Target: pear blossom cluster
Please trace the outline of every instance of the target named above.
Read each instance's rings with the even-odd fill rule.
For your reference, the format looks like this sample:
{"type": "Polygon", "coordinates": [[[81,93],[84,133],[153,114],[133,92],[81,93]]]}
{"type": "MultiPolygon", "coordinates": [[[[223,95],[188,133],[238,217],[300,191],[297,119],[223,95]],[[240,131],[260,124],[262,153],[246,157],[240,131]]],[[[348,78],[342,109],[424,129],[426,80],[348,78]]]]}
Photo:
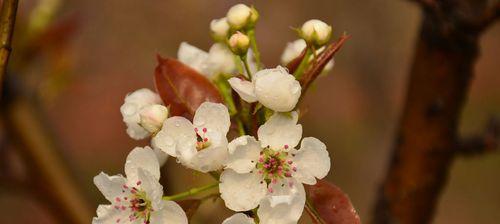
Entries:
{"type": "MultiPolygon", "coordinates": [[[[169,157],[174,157],[179,164],[202,173],[209,173],[216,178],[219,194],[226,207],[236,213],[225,220],[223,224],[261,223],[266,224],[296,224],[303,212],[306,200],[306,194],[303,184],[314,185],[318,179],[326,177],[330,169],[331,161],[326,145],[317,138],[303,136],[302,126],[299,122],[300,112],[297,107],[303,93],[297,74],[290,73],[286,66],[308,50],[320,55],[331,37],[332,27],[319,20],[308,20],[298,31],[299,39],[287,44],[281,58],[281,66],[266,68],[260,60],[254,34],[259,15],[256,9],[243,4],[237,4],[228,10],[226,17],[213,20],[210,24],[210,34],[215,42],[206,52],[186,42],[180,44],[176,59],[216,85],[226,84],[232,91],[221,93],[229,95],[228,99],[237,98],[241,108],[235,113],[230,113],[227,102],[202,102],[191,117],[171,115],[169,109],[171,105],[155,92],[145,88],[128,93],[120,110],[129,137],[136,140],[150,139],[150,146],[136,147],[128,155],[124,167],[125,176],[119,175],[110,176],[102,172],[94,178],[94,183],[110,203],[97,207],[97,216],[92,220],[93,224],[134,223],[154,224],[158,223],[179,224],[188,223],[188,216],[177,203],[163,196],[164,188],[159,184],[160,168],[169,157]],[[258,126],[251,132],[249,121],[244,119],[258,113],[262,114],[260,122],[254,121],[258,126]],[[230,134],[236,127],[240,128],[236,136],[230,134]]],[[[334,64],[333,59],[324,67],[324,73],[332,69],[334,64]]],[[[303,58],[304,64],[312,63],[312,58],[303,58]]]]}

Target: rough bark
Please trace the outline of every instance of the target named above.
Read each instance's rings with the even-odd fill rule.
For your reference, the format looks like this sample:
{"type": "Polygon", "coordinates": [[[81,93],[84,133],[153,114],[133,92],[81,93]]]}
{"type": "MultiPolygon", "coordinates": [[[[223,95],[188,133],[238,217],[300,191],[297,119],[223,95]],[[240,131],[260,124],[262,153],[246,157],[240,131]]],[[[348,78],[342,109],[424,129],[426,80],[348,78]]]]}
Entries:
{"type": "Polygon", "coordinates": [[[459,142],[457,130],[459,119],[473,76],[473,67],[478,56],[478,41],[481,33],[498,15],[498,4],[493,7],[482,0],[423,0],[419,2],[423,10],[423,17],[417,42],[406,95],[406,100],[397,132],[392,157],[385,180],[381,187],[374,213],[374,223],[430,223],[432,219],[440,194],[445,186],[449,171],[459,142]]]}

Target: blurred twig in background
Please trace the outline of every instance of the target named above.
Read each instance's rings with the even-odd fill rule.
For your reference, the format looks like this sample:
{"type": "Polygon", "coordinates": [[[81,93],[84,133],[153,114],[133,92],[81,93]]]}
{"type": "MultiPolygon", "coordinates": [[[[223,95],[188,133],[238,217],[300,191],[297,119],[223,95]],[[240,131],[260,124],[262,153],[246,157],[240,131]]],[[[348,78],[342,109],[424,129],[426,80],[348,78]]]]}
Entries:
{"type": "MultiPolygon", "coordinates": [[[[50,128],[44,121],[44,111],[40,103],[42,101],[36,89],[28,84],[28,78],[23,73],[24,69],[32,64],[38,55],[55,47],[59,55],[64,56],[63,52],[59,49],[62,42],[71,36],[72,32],[60,32],[59,26],[54,26],[53,19],[61,4],[59,0],[41,0],[31,14],[27,27],[17,40],[16,57],[17,61],[10,68],[7,74],[5,70],[10,49],[12,30],[17,0],[6,0],[3,5],[1,18],[2,26],[1,32],[2,41],[1,58],[5,64],[1,64],[2,75],[5,71],[5,95],[1,102],[1,115],[3,126],[9,141],[21,155],[24,163],[28,169],[29,179],[21,184],[28,185],[23,189],[27,190],[49,208],[50,208],[54,218],[61,223],[71,223],[82,224],[91,222],[88,217],[92,217],[88,203],[79,191],[79,187],[71,177],[70,168],[63,158],[61,150],[57,147],[56,140],[50,133],[50,128]],[[3,59],[4,51],[6,52],[7,58],[3,59]]],[[[43,81],[44,77],[34,77],[43,81]]]]}
{"type": "Polygon", "coordinates": [[[7,68],[7,66],[11,50],[11,41],[14,29],[18,4],[18,0],[3,0],[0,15],[0,59],[0,98],[1,96],[3,81],[7,68]]]}
{"type": "MultiPolygon", "coordinates": [[[[500,2],[483,0],[413,0],[421,6],[423,14],[423,19],[414,57],[407,90],[405,103],[398,129],[391,162],[389,166],[386,178],[381,188],[375,210],[374,223],[430,223],[441,192],[446,182],[449,170],[455,156],[462,152],[459,143],[471,141],[462,141],[458,136],[458,124],[460,116],[473,76],[473,68],[478,55],[479,48],[478,41],[484,30],[500,16],[500,2]]],[[[489,142],[498,140],[498,134],[489,134],[489,142]]],[[[497,144],[474,144],[485,147],[497,144]]],[[[476,147],[475,152],[487,151],[476,147]]],[[[498,133],[494,131],[487,133],[498,133]]]]}

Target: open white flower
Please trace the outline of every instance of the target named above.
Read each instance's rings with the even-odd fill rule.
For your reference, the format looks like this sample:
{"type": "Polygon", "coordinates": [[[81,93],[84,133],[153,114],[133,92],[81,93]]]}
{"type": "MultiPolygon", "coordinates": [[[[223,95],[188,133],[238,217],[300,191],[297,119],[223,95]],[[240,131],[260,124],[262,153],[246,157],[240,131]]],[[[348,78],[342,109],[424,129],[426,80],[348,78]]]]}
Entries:
{"type": "Polygon", "coordinates": [[[242,213],[237,213],[228,218],[223,221],[222,224],[253,224],[255,223],[253,219],[242,213]]]}
{"type": "Polygon", "coordinates": [[[242,136],[231,141],[228,146],[229,154],[225,169],[221,175],[219,189],[227,207],[235,211],[247,211],[259,206],[258,213],[261,223],[296,223],[302,213],[305,200],[305,193],[302,183],[312,185],[316,183],[316,178],[320,179],[326,176],[330,169],[330,159],[325,145],[317,139],[312,137],[303,138],[300,149],[295,149],[302,136],[302,126],[297,123],[298,115],[295,111],[289,114],[275,113],[258,131],[259,142],[253,136],[242,136]]]}
{"type": "Polygon", "coordinates": [[[225,45],[221,43],[216,43],[212,45],[208,53],[202,50],[183,41],[180,46],[178,52],[178,59],[183,63],[189,66],[205,76],[210,79],[214,79],[218,75],[222,73],[225,74],[232,74],[236,72],[237,68],[235,62],[235,57],[229,48],[225,45]]]}
{"type": "Polygon", "coordinates": [[[153,138],[152,142],[153,146],[160,149],[169,155],[176,157],[184,165],[190,168],[203,172],[208,172],[222,168],[223,163],[227,157],[227,147],[228,141],[226,135],[229,130],[230,124],[230,119],[227,107],[222,104],[205,102],[197,109],[192,123],[186,118],[177,116],[169,118],[164,122],[162,130],[153,138]]]}
{"type": "Polygon", "coordinates": [[[162,101],[158,94],[146,88],[143,88],[128,94],[125,98],[124,103],[120,108],[121,113],[123,117],[123,121],[127,124],[127,134],[132,138],[136,140],[144,139],[152,134],[141,125],[141,110],[149,106],[162,103],[162,101]]]}
{"type": "MultiPolygon", "coordinates": [[[[288,43],[281,56],[281,63],[284,67],[285,66],[289,63],[296,58],[300,56],[303,51],[307,46],[305,41],[302,39],[298,39],[296,40],[288,43]]],[[[332,58],[325,66],[322,72],[324,74],[330,71],[334,66],[334,59],[332,58]]],[[[316,54],[320,54],[325,48],[326,47],[321,47],[320,49],[316,50],[316,54]]]]}
{"type": "Polygon", "coordinates": [[[109,176],[102,172],[98,175],[94,177],[94,183],[104,196],[111,204],[105,205],[99,205],[97,211],[97,217],[93,218],[92,224],[144,223],[188,224],[186,214],[178,204],[172,201],[162,200],[163,192],[163,188],[158,181],[160,177],[160,171],[158,162],[154,153],[149,147],[142,148],[137,146],[128,155],[125,165],[125,170],[126,178],[121,175],[109,176]]]}
{"type": "Polygon", "coordinates": [[[300,84],[293,75],[289,74],[287,70],[281,66],[279,66],[273,69],[265,69],[260,71],[253,75],[253,79],[251,82],[238,78],[234,77],[228,80],[233,89],[239,94],[242,99],[250,103],[258,101],[263,105],[268,108],[278,112],[287,112],[293,110],[299,100],[301,93],[301,88],[300,84]]]}

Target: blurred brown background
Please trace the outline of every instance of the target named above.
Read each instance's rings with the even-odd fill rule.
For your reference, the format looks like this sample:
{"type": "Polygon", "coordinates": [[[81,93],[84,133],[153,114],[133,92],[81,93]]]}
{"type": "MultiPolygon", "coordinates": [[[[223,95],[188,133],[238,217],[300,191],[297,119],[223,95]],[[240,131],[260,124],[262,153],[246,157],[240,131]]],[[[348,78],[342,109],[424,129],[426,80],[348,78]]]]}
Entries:
{"type": "MultiPolygon", "coordinates": [[[[369,222],[376,191],[386,168],[394,131],[404,96],[404,91],[420,17],[418,8],[406,0],[368,0],[364,1],[332,0],[301,1],[295,0],[243,1],[256,7],[261,15],[257,30],[258,41],[265,64],[270,68],[278,64],[280,55],[287,42],[298,38],[289,27],[298,27],[307,19],[318,18],[334,26],[334,37],[345,31],[353,36],[336,57],[336,66],[329,76],[323,78],[307,96],[308,113],[302,121],[305,136],[314,136],[326,142],[333,160],[333,166],[328,178],[347,192],[364,222],[369,222]]],[[[79,27],[64,56],[72,66],[66,77],[67,82],[56,96],[46,97],[45,106],[52,127],[74,176],[93,208],[105,200],[92,183],[92,177],[102,171],[112,174],[123,172],[124,158],[133,147],[146,145],[148,141],[136,142],[126,135],[119,110],[126,93],[142,87],[153,88],[153,73],[156,63],[155,54],[175,57],[179,43],[185,41],[207,50],[213,42],[208,34],[211,19],[223,17],[230,6],[242,1],[188,0],[149,0],[145,1],[119,0],[71,0],[64,3],[60,16],[77,15],[79,27]]],[[[500,221],[500,153],[485,156],[456,160],[448,185],[442,196],[434,223],[475,223],[492,224],[500,221]]],[[[500,23],[491,27],[481,40],[481,56],[476,66],[476,75],[462,119],[461,133],[479,132],[490,115],[500,115],[500,71],[498,65],[500,49],[500,23]]],[[[5,223],[56,223],[44,204],[30,199],[30,195],[0,188],[0,215],[5,223]]],[[[166,165],[168,185],[164,186],[169,193],[177,193],[211,180],[207,176],[194,174],[183,168],[172,159],[166,165]]],[[[207,202],[195,216],[194,223],[218,223],[231,214],[220,201],[214,204],[207,202]]],[[[38,1],[26,0],[20,2],[19,26],[38,1]]],[[[31,75],[38,75],[36,64],[26,72],[31,75]]],[[[14,42],[21,36],[14,34],[14,42]]],[[[23,170],[22,163],[17,169],[23,170]]]]}

